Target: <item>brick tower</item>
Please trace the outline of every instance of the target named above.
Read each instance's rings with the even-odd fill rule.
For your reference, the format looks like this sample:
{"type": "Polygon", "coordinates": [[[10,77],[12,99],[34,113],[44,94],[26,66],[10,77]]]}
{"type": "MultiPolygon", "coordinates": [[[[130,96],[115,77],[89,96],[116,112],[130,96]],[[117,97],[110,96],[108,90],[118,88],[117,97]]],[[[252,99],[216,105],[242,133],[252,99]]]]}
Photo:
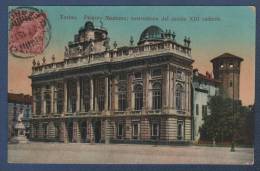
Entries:
{"type": "Polygon", "coordinates": [[[213,70],[214,78],[217,80],[221,81],[221,85],[222,85],[220,93],[224,95],[224,96],[235,100],[239,100],[239,96],[240,78],[240,64],[243,60],[242,58],[229,53],[225,53],[212,59],[211,61],[213,65],[213,70]]]}

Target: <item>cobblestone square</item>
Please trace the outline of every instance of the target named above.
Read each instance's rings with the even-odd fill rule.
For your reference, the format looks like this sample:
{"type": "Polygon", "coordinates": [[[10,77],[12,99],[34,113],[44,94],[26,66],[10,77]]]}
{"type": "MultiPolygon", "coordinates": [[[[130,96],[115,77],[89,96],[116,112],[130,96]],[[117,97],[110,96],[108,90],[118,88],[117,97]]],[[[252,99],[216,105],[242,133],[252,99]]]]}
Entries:
{"type": "Polygon", "coordinates": [[[253,157],[254,155],[253,148],[239,148],[237,147],[235,152],[230,152],[230,147],[217,147],[195,146],[181,146],[153,145],[119,144],[96,144],[70,143],[66,144],[60,143],[40,143],[32,142],[28,144],[8,144],[8,163],[37,163],[82,164],[231,164],[248,165],[253,164],[253,157]]]}

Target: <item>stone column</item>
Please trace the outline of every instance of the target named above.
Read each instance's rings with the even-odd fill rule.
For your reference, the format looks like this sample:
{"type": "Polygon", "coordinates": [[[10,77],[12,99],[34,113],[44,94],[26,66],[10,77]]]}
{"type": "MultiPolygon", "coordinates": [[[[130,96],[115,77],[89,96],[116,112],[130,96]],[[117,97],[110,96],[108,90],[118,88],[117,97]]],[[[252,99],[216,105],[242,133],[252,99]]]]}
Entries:
{"type": "Polygon", "coordinates": [[[44,93],[45,90],[43,86],[41,89],[41,114],[46,114],[45,100],[44,93]]]}
{"type": "Polygon", "coordinates": [[[113,77],[111,81],[112,82],[111,91],[111,110],[114,111],[115,111],[115,95],[116,97],[115,92],[115,81],[113,77]]]}
{"type": "Polygon", "coordinates": [[[54,105],[55,107],[54,102],[54,86],[52,83],[51,88],[51,112],[53,115],[54,111],[54,105]]]}
{"type": "Polygon", "coordinates": [[[77,113],[80,112],[80,78],[77,78],[77,94],[76,107],[76,111],[77,113]]]}
{"type": "Polygon", "coordinates": [[[149,68],[146,68],[145,72],[144,70],[144,76],[143,91],[143,110],[142,110],[145,114],[148,108],[148,100],[149,100],[147,96],[148,96],[149,90],[148,91],[149,87],[148,89],[149,85],[149,68]]]}
{"type": "Polygon", "coordinates": [[[32,112],[35,116],[36,112],[36,95],[34,94],[36,94],[34,90],[33,89],[32,95],[33,93],[33,101],[32,112]]]}
{"type": "Polygon", "coordinates": [[[169,95],[168,93],[169,98],[168,107],[171,108],[172,108],[173,104],[172,106],[173,100],[173,80],[172,82],[173,78],[173,73],[170,69],[169,67],[169,95]]]}
{"type": "Polygon", "coordinates": [[[188,82],[188,74],[189,73],[185,72],[185,84],[184,89],[185,93],[184,98],[185,98],[184,103],[184,111],[188,112],[188,93],[189,95],[188,90],[188,86],[189,88],[188,84],[189,80],[188,82]]]}
{"type": "Polygon", "coordinates": [[[129,74],[128,77],[128,82],[127,89],[128,95],[127,93],[128,98],[127,96],[128,100],[128,110],[131,111],[133,110],[132,103],[133,105],[132,99],[133,95],[132,94],[132,78],[133,78],[132,74],[129,74]]]}
{"type": "Polygon", "coordinates": [[[108,93],[109,99],[108,97],[109,101],[108,106],[108,110],[111,111],[112,107],[112,94],[113,96],[112,91],[112,76],[110,76],[108,80],[108,93]]]}
{"type": "Polygon", "coordinates": [[[171,101],[172,105],[172,108],[175,109],[176,107],[176,89],[175,91],[176,87],[176,68],[173,68],[172,75],[173,73],[172,77],[172,81],[171,79],[172,83],[172,95],[171,93],[172,99],[172,103],[171,101]]]}
{"type": "Polygon", "coordinates": [[[91,76],[90,81],[90,111],[93,111],[94,107],[93,109],[94,105],[93,106],[94,102],[93,104],[94,96],[94,90],[93,79],[91,76]]]}
{"type": "Polygon", "coordinates": [[[168,82],[170,82],[169,75],[170,77],[169,72],[169,65],[167,65],[167,69],[165,71],[165,79],[164,77],[165,85],[165,95],[163,96],[165,99],[165,108],[169,108],[169,96],[170,98],[169,94],[170,90],[169,92],[169,87],[170,83],[168,82]]]}
{"type": "Polygon", "coordinates": [[[66,114],[67,112],[67,80],[64,80],[64,107],[63,105],[64,109],[63,113],[66,114]]]}
{"type": "Polygon", "coordinates": [[[186,79],[187,80],[186,83],[186,111],[190,113],[190,73],[187,72],[186,79]]]}
{"type": "Polygon", "coordinates": [[[109,80],[107,75],[105,78],[105,111],[108,111],[108,103],[109,105],[108,101],[109,97],[109,92],[108,87],[109,89],[108,85],[109,87],[109,80]]]}
{"type": "Polygon", "coordinates": [[[190,73],[188,73],[187,78],[188,82],[187,80],[187,97],[188,95],[187,100],[187,110],[190,114],[191,111],[190,110],[190,105],[191,101],[190,100],[191,96],[190,91],[191,86],[190,85],[190,73]]]}
{"type": "Polygon", "coordinates": [[[93,98],[94,108],[95,111],[99,111],[98,101],[97,97],[98,99],[97,95],[97,91],[99,91],[95,88],[97,88],[97,81],[99,80],[96,80],[101,78],[98,78],[94,80],[94,87],[93,85],[94,89],[94,94],[93,98]]]}

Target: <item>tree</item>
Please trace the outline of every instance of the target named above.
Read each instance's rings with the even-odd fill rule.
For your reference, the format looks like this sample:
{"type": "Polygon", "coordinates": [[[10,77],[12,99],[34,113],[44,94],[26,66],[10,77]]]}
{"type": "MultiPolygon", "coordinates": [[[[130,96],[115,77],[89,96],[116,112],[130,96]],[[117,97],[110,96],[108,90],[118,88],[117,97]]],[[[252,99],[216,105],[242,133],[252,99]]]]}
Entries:
{"type": "Polygon", "coordinates": [[[204,123],[200,129],[201,140],[211,141],[215,142],[231,142],[233,134],[236,141],[244,144],[246,140],[250,139],[249,135],[253,135],[249,133],[253,131],[250,126],[252,122],[252,117],[250,111],[248,107],[242,106],[240,101],[234,101],[231,99],[225,98],[222,96],[213,96],[208,103],[209,111],[210,109],[210,114],[203,116],[204,123]],[[234,111],[234,116],[233,114],[234,111]]]}

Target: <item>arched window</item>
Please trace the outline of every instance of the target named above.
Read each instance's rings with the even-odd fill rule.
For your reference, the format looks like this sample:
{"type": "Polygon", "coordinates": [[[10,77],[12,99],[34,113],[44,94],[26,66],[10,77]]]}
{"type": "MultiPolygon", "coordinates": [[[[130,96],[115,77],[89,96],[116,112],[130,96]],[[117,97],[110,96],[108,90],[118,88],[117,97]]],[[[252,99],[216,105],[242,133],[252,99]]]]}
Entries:
{"type": "Polygon", "coordinates": [[[141,110],[143,106],[143,86],[139,84],[134,86],[135,100],[135,110],[141,110]]]}
{"type": "Polygon", "coordinates": [[[156,110],[157,109],[161,109],[162,105],[162,98],[161,93],[162,95],[161,91],[162,92],[161,88],[161,84],[157,82],[153,84],[152,89],[152,108],[156,110]]]}
{"type": "Polygon", "coordinates": [[[103,111],[105,107],[105,79],[103,78],[99,78],[101,79],[97,79],[96,82],[97,86],[96,84],[97,95],[98,109],[99,111],[103,111]]]}
{"type": "Polygon", "coordinates": [[[57,113],[61,114],[63,112],[64,96],[64,85],[61,81],[60,83],[58,83],[56,88],[55,95],[56,103],[57,113]]]}
{"type": "Polygon", "coordinates": [[[46,114],[50,114],[51,112],[51,95],[48,93],[45,94],[46,108],[46,114]]]}
{"type": "Polygon", "coordinates": [[[118,90],[118,110],[121,111],[125,111],[127,107],[127,84],[121,83],[120,85],[119,83],[118,90]]]}
{"type": "Polygon", "coordinates": [[[49,85],[48,84],[45,88],[45,92],[44,96],[46,104],[45,109],[46,114],[52,113],[51,112],[51,90],[49,85]]]}
{"type": "Polygon", "coordinates": [[[182,110],[183,109],[183,105],[184,91],[183,86],[181,84],[177,84],[176,87],[176,109],[178,110],[182,110]]]}
{"type": "Polygon", "coordinates": [[[81,106],[81,111],[86,112],[88,112],[90,109],[90,80],[86,78],[82,78],[84,79],[81,79],[81,91],[80,96],[81,96],[80,100],[81,98],[81,103],[80,108],[81,106]]]}
{"type": "Polygon", "coordinates": [[[68,104],[67,108],[68,112],[72,112],[72,113],[76,112],[76,107],[77,93],[77,89],[76,80],[70,80],[72,81],[68,81],[67,85],[68,83],[67,92],[68,104]]]}

